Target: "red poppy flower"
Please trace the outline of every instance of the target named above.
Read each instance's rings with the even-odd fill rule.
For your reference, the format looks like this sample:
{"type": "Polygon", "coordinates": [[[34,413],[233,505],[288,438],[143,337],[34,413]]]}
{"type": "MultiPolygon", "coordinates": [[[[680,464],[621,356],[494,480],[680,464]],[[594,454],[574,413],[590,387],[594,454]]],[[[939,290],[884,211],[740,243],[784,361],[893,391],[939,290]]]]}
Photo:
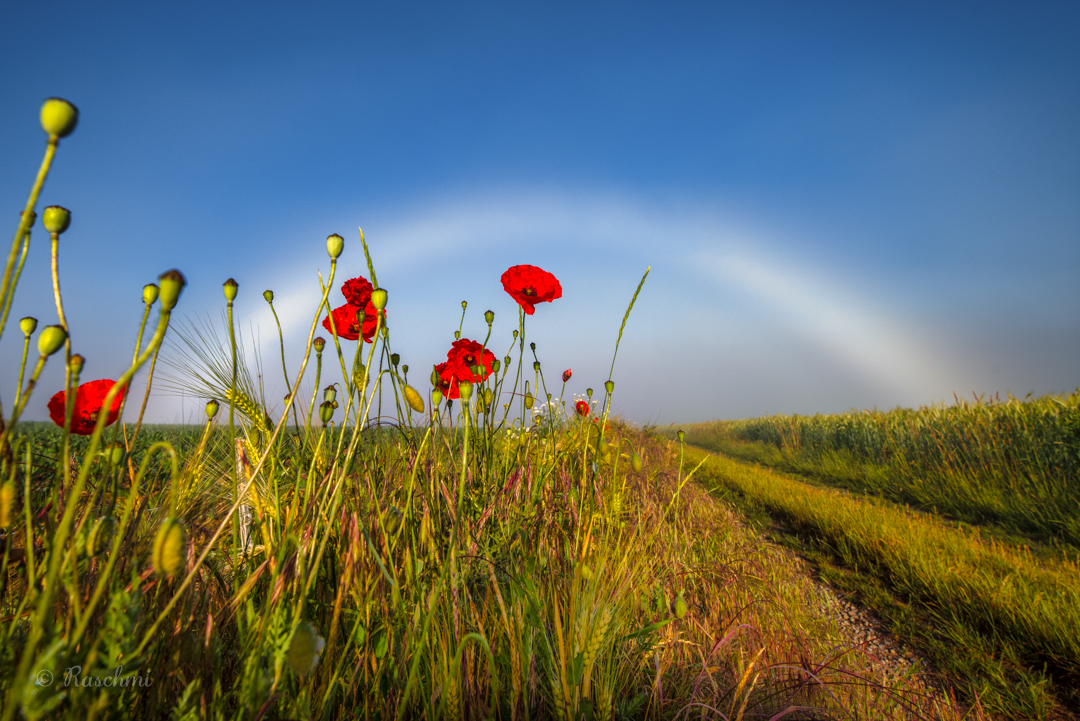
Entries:
{"type": "MultiPolygon", "coordinates": [[[[369,300],[363,308],[364,317],[362,325],[358,322],[358,317],[361,310],[360,306],[349,303],[334,309],[332,313],[338,337],[345,340],[358,340],[362,334],[365,342],[372,342],[377,326],[378,311],[369,300]]],[[[322,325],[330,332],[334,333],[329,316],[323,319],[322,325]]],[[[384,320],[386,311],[382,310],[384,320]]]]}
{"type": "Polygon", "coordinates": [[[536,303],[549,302],[562,296],[562,288],[555,276],[537,267],[529,265],[518,265],[510,268],[500,277],[504,288],[520,305],[526,314],[534,314],[536,303]]]}
{"type": "Polygon", "coordinates": [[[575,405],[575,408],[578,414],[583,417],[587,417],[590,412],[590,406],[588,402],[583,400],[578,400],[575,405]]]}
{"type": "Polygon", "coordinates": [[[562,377],[563,382],[566,383],[572,377],[572,373],[571,369],[568,369],[563,372],[562,377]]]}
{"type": "Polygon", "coordinates": [[[366,307],[371,297],[372,285],[365,277],[357,277],[344,282],[341,288],[341,291],[349,304],[359,307],[366,307]]]}
{"type": "Polygon", "coordinates": [[[479,383],[486,379],[492,372],[492,364],[495,359],[494,354],[480,343],[469,339],[461,339],[454,342],[445,362],[437,365],[435,369],[440,376],[439,389],[447,399],[459,399],[457,383],[463,381],[479,383]],[[480,374],[473,374],[473,366],[479,366],[480,374]]]}
{"type": "MultiPolygon", "coordinates": [[[[106,396],[115,384],[113,380],[103,379],[80,384],[77,389],[70,432],[80,435],[92,435],[106,396]]],[[[49,416],[58,426],[63,427],[66,409],[66,391],[61,391],[52,396],[48,404],[49,416]]],[[[126,389],[122,387],[112,402],[105,425],[110,425],[117,420],[126,389]]]]}

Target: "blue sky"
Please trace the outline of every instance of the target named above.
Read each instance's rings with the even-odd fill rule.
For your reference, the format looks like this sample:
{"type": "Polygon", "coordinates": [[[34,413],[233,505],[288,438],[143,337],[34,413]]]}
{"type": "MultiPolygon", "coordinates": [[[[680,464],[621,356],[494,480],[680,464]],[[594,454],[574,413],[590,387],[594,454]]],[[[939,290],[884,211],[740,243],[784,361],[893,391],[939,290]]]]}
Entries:
{"type": "MultiPolygon", "coordinates": [[[[346,237],[341,278],[367,273],[356,227],[364,227],[381,284],[389,290],[392,339],[418,386],[446,353],[466,298],[465,337],[482,337],[484,309],[496,311],[495,348],[508,346],[517,311],[497,280],[509,264],[537,264],[561,278],[565,296],[528,319],[548,378],[573,367],[568,394],[603,385],[625,306],[646,267],[653,267],[626,330],[615,370],[616,409],[632,421],[661,423],[923,404],[977,394],[1061,393],[1080,384],[1080,53],[1080,7],[1073,3],[428,3],[7,3],[0,15],[9,32],[0,52],[0,196],[13,230],[45,143],[36,115],[43,98],[60,95],[80,106],[81,124],[63,143],[40,203],[68,206],[75,220],[61,240],[61,277],[76,350],[88,358],[84,378],[117,377],[129,358],[141,310],[140,287],[175,266],[190,280],[177,316],[218,320],[224,306],[220,284],[231,275],[241,284],[236,313],[245,336],[259,339],[269,398],[283,395],[273,322],[260,293],[271,287],[286,331],[287,361],[295,373],[318,298],[318,271],[328,271],[323,239],[334,231],[346,237]]],[[[54,322],[46,251],[39,225],[12,314],[54,322]]],[[[0,344],[0,398],[10,406],[22,338],[11,323],[0,344]]],[[[201,412],[202,400],[160,393],[150,401],[150,419],[171,422],[201,412]]],[[[27,413],[43,419],[48,395],[61,384],[59,367],[49,367],[27,413]]]]}

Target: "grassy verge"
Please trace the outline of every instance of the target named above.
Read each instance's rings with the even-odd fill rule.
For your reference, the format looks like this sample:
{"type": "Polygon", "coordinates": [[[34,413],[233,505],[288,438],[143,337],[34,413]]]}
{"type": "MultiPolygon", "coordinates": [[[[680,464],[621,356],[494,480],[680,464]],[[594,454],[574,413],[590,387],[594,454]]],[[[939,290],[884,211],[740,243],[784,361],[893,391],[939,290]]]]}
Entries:
{"type": "MultiPolygon", "coordinates": [[[[977,697],[989,711],[1004,718],[1049,718],[1076,713],[1079,700],[1074,690],[1080,686],[1080,571],[1070,562],[1036,562],[1029,552],[986,540],[976,532],[948,527],[934,518],[880,500],[855,498],[838,491],[810,486],[776,472],[717,457],[710,457],[698,473],[699,480],[739,506],[774,517],[798,539],[798,544],[816,554],[827,578],[861,594],[861,601],[874,608],[901,633],[911,638],[925,655],[955,683],[969,701],[977,697]]],[[[687,449],[687,458],[697,463],[706,453],[687,449]]]]}

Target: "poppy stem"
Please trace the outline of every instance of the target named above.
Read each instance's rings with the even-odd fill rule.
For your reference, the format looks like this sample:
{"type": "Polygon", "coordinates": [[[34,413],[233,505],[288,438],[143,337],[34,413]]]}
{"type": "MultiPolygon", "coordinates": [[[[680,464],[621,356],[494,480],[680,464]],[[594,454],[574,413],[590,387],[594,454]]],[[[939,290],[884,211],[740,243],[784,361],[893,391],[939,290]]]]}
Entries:
{"type": "MultiPolygon", "coordinates": [[[[25,208],[21,216],[20,223],[14,238],[2,280],[0,280],[0,305],[7,307],[14,292],[14,288],[18,280],[17,276],[13,279],[12,274],[19,248],[28,238],[31,227],[36,217],[34,210],[39,195],[52,164],[59,140],[56,136],[49,136],[44,157],[33,185],[25,208]]],[[[5,315],[0,323],[0,337],[4,329],[5,315]]]]}

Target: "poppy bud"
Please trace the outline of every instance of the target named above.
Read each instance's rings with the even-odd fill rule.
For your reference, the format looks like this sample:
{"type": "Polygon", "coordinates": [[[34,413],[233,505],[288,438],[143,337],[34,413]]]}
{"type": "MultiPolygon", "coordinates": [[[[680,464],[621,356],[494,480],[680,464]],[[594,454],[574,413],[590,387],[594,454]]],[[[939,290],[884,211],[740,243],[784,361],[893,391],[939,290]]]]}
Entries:
{"type": "Polygon", "coordinates": [[[458,384],[459,395],[461,400],[465,402],[469,401],[472,395],[473,385],[470,381],[460,381],[458,384]]]}
{"type": "Polygon", "coordinates": [[[524,396],[524,404],[526,409],[532,409],[534,402],[534,398],[531,392],[527,391],[524,396]]]}
{"type": "Polygon", "coordinates": [[[497,359],[496,359],[491,362],[492,371],[495,375],[500,371],[502,363],[497,359]]]}
{"type": "Polygon", "coordinates": [[[593,393],[593,389],[591,388],[587,388],[586,391],[587,397],[591,400],[593,393]]]}
{"type": "Polygon", "coordinates": [[[167,312],[171,311],[175,306],[178,301],[182,291],[186,285],[186,281],[183,275],[177,270],[173,269],[162,274],[159,279],[161,307],[162,311],[167,312]]]}
{"type": "Polygon", "coordinates": [[[684,596],[684,591],[680,590],[674,605],[674,611],[676,618],[681,620],[687,615],[688,609],[684,596]]]}
{"type": "Polygon", "coordinates": [[[228,302],[230,303],[234,301],[236,297],[238,288],[238,284],[233,278],[229,278],[223,285],[224,294],[228,302]]]}
{"type": "Polygon", "coordinates": [[[442,400],[443,396],[440,390],[437,389],[432,392],[432,401],[433,407],[438,407],[442,400]]]}
{"type": "Polygon", "coordinates": [[[328,254],[333,260],[339,257],[343,250],[344,239],[339,235],[333,234],[327,237],[326,245],[328,254]]]}
{"type": "Polygon", "coordinates": [[[94,557],[103,552],[108,546],[112,539],[115,532],[116,524],[115,518],[111,516],[107,516],[99,517],[94,523],[86,537],[84,548],[87,556],[94,557]]]}
{"type": "Polygon", "coordinates": [[[324,426],[329,423],[333,415],[334,407],[334,402],[324,402],[320,405],[319,416],[324,426]]]}
{"type": "Polygon", "coordinates": [[[273,291],[268,289],[263,292],[263,298],[269,303],[273,303],[274,295],[273,291]]]}
{"type": "Polygon", "coordinates": [[[614,384],[613,381],[609,380],[605,382],[605,389],[608,394],[612,393],[614,388],[614,384]]]}
{"type": "Polygon", "coordinates": [[[484,394],[484,399],[486,405],[490,406],[493,400],[493,391],[490,389],[485,389],[484,394]]]}
{"type": "Polygon", "coordinates": [[[206,413],[208,420],[214,418],[217,414],[219,410],[219,404],[216,400],[212,399],[206,403],[206,413]]]}
{"type": "Polygon", "coordinates": [[[58,98],[48,98],[41,107],[40,118],[41,124],[46,133],[51,137],[62,138],[70,134],[76,127],[78,120],[78,109],[71,102],[58,98]]]}
{"type": "Polygon", "coordinates": [[[305,677],[310,676],[314,671],[319,661],[319,657],[325,644],[324,640],[308,622],[302,620],[297,626],[293,634],[286,656],[287,661],[290,667],[298,676],[305,677]]]}
{"type": "Polygon", "coordinates": [[[125,449],[122,444],[112,444],[105,449],[104,454],[110,466],[114,468],[120,465],[123,459],[125,449]]]}
{"type": "Polygon", "coordinates": [[[157,285],[152,283],[144,286],[143,291],[143,302],[147,305],[152,305],[157,301],[159,294],[159,290],[157,285]]]}
{"type": "Polygon", "coordinates": [[[363,392],[366,390],[371,380],[370,375],[367,371],[366,367],[362,364],[358,364],[354,370],[353,379],[354,384],[363,392]]]}
{"type": "Polygon", "coordinates": [[[490,310],[487,310],[484,315],[486,321],[489,326],[492,325],[494,317],[494,312],[490,310]]]}
{"type": "Polygon", "coordinates": [[[678,440],[680,444],[684,442],[685,433],[683,430],[679,430],[677,433],[678,440]]]}
{"type": "Polygon", "coordinates": [[[572,373],[571,369],[566,369],[562,375],[562,379],[564,383],[568,382],[571,377],[572,377],[572,373]]]}
{"type": "Polygon", "coordinates": [[[30,336],[36,329],[38,322],[36,318],[30,317],[25,317],[20,320],[20,328],[26,337],[30,336]]]}
{"type": "Polygon", "coordinates": [[[540,362],[538,361],[534,361],[533,367],[535,371],[539,372],[540,368],[540,362]]]}
{"type": "Polygon", "coordinates": [[[642,458],[637,452],[633,452],[631,459],[631,464],[634,472],[641,472],[643,465],[642,458]]]}
{"type": "Polygon", "coordinates": [[[461,303],[462,308],[464,311],[467,307],[467,301],[463,300],[461,303]]]}
{"type": "Polygon", "coordinates": [[[58,235],[66,231],[70,225],[71,215],[69,210],[61,206],[47,206],[43,212],[43,224],[47,232],[51,234],[58,235]]]}
{"type": "Polygon", "coordinates": [[[433,367],[433,370],[430,379],[432,386],[437,387],[440,383],[441,377],[438,371],[437,367],[433,367]]]}
{"type": "Polygon", "coordinates": [[[59,325],[51,325],[45,327],[39,335],[38,344],[38,348],[40,355],[46,357],[50,356],[59,350],[62,346],[67,338],[67,333],[63,327],[59,325]]]}
{"type": "Polygon", "coordinates": [[[392,365],[396,368],[400,361],[400,355],[396,353],[392,353],[390,358],[392,365]]]}
{"type": "Polygon", "coordinates": [[[326,342],[324,338],[320,337],[316,337],[313,341],[312,344],[317,353],[321,353],[323,350],[326,342]]]}
{"type": "Polygon", "coordinates": [[[482,379],[484,371],[483,366],[476,364],[473,365],[468,368],[476,379],[482,379]]]}
{"type": "Polygon", "coordinates": [[[168,518],[159,528],[155,538],[152,554],[152,560],[155,570],[161,575],[172,577],[182,568],[186,549],[186,532],[181,522],[175,518],[168,518]]]}
{"type": "Polygon", "coordinates": [[[592,580],[594,575],[592,571],[588,565],[582,564],[580,572],[582,579],[588,582],[592,580]]]}
{"type": "Polygon", "coordinates": [[[403,394],[408,405],[417,413],[423,413],[424,409],[424,403],[422,398],[418,392],[410,386],[404,385],[403,394]]]}
{"type": "Polygon", "coordinates": [[[12,481],[8,479],[0,488],[0,528],[6,529],[11,527],[14,523],[16,499],[16,487],[12,481]]]}
{"type": "Polygon", "coordinates": [[[76,354],[71,357],[69,362],[72,373],[76,375],[80,373],[85,362],[85,358],[79,354],[76,354]]]}
{"type": "Polygon", "coordinates": [[[381,310],[385,308],[387,301],[387,290],[380,288],[374,288],[371,293],[371,303],[377,310],[381,310]]]}

